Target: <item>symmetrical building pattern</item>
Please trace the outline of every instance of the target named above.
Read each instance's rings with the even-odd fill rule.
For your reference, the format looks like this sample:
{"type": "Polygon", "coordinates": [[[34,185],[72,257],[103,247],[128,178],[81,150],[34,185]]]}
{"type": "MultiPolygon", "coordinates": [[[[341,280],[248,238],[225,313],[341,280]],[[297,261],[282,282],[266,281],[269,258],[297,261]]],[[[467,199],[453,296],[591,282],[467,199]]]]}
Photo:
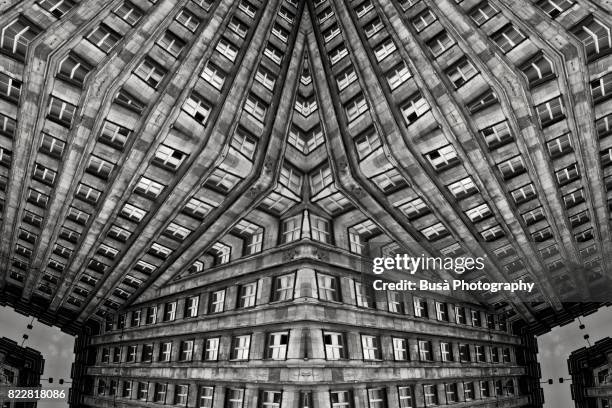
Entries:
{"type": "MultiPolygon", "coordinates": [[[[534,336],[610,301],[612,181],[612,1],[604,0],[8,0],[0,4],[0,302],[78,335],[72,400],[74,407],[141,406],[158,403],[194,407],[420,407],[476,400],[483,406],[541,407],[534,336]],[[415,256],[484,257],[486,269],[462,274],[469,281],[536,282],[536,291],[529,293],[372,292],[368,258],[404,253],[415,256]]],[[[452,278],[447,271],[431,271],[418,276],[436,280],[452,278]]],[[[389,280],[407,278],[398,271],[384,275],[389,280]]]]}

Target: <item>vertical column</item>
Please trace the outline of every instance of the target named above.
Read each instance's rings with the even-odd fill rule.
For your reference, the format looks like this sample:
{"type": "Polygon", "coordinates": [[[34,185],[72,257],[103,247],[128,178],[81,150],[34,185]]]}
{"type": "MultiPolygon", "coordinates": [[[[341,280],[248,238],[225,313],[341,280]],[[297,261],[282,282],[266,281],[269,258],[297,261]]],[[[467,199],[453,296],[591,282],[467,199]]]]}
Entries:
{"type": "Polygon", "coordinates": [[[296,271],[295,294],[295,299],[304,297],[317,298],[316,288],[317,288],[315,272],[313,269],[303,268],[296,271]]]}
{"type": "MultiPolygon", "coordinates": [[[[300,327],[297,327],[290,330],[287,348],[287,359],[301,359],[305,354],[305,348],[307,347],[306,340],[304,337],[304,328],[300,327]]],[[[283,398],[284,401],[284,395],[283,398]]]]}
{"type": "Polygon", "coordinates": [[[259,279],[257,287],[257,292],[256,305],[266,304],[270,302],[271,296],[271,290],[273,283],[273,277],[263,277],[259,279]]]}

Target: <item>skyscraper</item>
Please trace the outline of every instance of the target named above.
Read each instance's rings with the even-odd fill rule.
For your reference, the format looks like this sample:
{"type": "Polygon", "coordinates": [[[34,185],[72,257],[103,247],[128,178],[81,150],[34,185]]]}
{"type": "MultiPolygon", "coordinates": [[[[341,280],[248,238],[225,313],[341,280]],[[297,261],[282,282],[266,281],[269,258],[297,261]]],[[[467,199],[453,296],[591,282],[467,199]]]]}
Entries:
{"type": "MultiPolygon", "coordinates": [[[[481,399],[487,404],[528,407],[542,406],[534,336],[609,302],[611,145],[610,4],[586,0],[439,0],[269,0],[94,1],[46,0],[14,2],[1,6],[0,141],[2,302],[77,335],[73,406],[136,406],[140,401],[202,407],[419,407],[481,399]],[[414,256],[483,257],[486,269],[460,275],[467,281],[536,283],[533,293],[483,292],[474,293],[373,291],[369,258],[404,253],[414,256]]],[[[449,273],[434,271],[423,275],[432,280],[450,279],[449,273]]],[[[398,271],[384,275],[389,281],[404,277],[398,271]]]]}
{"type": "Polygon", "coordinates": [[[575,402],[576,408],[604,408],[609,407],[612,400],[612,377],[610,374],[612,370],[612,339],[606,338],[591,345],[576,350],[572,352],[568,359],[568,366],[571,377],[571,382],[572,398],[575,402]]]}

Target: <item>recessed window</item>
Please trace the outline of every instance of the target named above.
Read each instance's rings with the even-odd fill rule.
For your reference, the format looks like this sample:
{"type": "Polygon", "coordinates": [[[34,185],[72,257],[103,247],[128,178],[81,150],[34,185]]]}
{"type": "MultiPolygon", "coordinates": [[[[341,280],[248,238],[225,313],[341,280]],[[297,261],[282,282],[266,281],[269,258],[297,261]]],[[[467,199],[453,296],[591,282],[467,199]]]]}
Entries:
{"type": "Polygon", "coordinates": [[[471,62],[465,57],[463,57],[445,72],[453,84],[456,89],[462,86],[472,78],[477,75],[477,71],[471,62]]]}
{"type": "Polygon", "coordinates": [[[574,1],[568,0],[540,0],[535,4],[553,19],[557,17],[565,11],[573,6],[574,1]]]}
{"type": "Polygon", "coordinates": [[[72,0],[39,0],[38,5],[53,15],[54,17],[59,18],[63,17],[75,4],[72,0]]]}
{"type": "Polygon", "coordinates": [[[126,1],[113,11],[120,18],[132,26],[136,25],[143,15],[143,12],[137,7],[129,1],[126,1]]]}
{"type": "Polygon", "coordinates": [[[157,198],[161,193],[165,187],[164,185],[148,178],[141,176],[135,188],[134,187],[134,192],[150,198],[157,198]]]}
{"type": "Polygon", "coordinates": [[[521,156],[519,155],[498,164],[497,166],[504,180],[509,180],[527,171],[523,160],[521,156]]]}
{"type": "Polygon", "coordinates": [[[492,39],[504,53],[507,53],[514,48],[519,44],[527,38],[520,30],[513,26],[514,25],[509,24],[494,34],[492,35],[492,39]]]}
{"type": "Polygon", "coordinates": [[[467,177],[462,179],[447,186],[452,195],[457,199],[461,199],[469,196],[478,192],[478,189],[473,181],[472,177],[467,177]]]}
{"type": "Polygon", "coordinates": [[[49,155],[57,158],[61,158],[64,152],[64,148],[65,148],[67,144],[58,139],[45,133],[42,133],[42,139],[40,145],[40,151],[49,155]]]}
{"type": "Polygon", "coordinates": [[[572,31],[584,45],[586,49],[586,53],[589,61],[595,60],[606,53],[612,48],[611,28],[591,15],[585,19],[574,27],[572,31]]]}
{"type": "Polygon", "coordinates": [[[446,30],[445,30],[427,42],[427,45],[435,58],[439,56],[455,44],[454,39],[450,36],[446,30]]]}
{"type": "Polygon", "coordinates": [[[162,80],[165,74],[165,70],[148,57],[146,57],[134,71],[136,75],[146,83],[155,89],[159,84],[162,80]]]}
{"type": "Polygon", "coordinates": [[[483,24],[490,19],[499,12],[489,1],[483,1],[474,8],[469,13],[470,16],[478,26],[483,24]]]}
{"type": "Polygon", "coordinates": [[[187,10],[188,9],[183,8],[177,15],[175,19],[182,25],[192,32],[195,32],[200,22],[198,18],[194,14],[187,10]]]}
{"type": "Polygon", "coordinates": [[[170,54],[176,58],[177,58],[184,47],[186,43],[178,37],[178,36],[170,31],[166,31],[157,41],[157,45],[170,54]]]}
{"type": "Polygon", "coordinates": [[[426,9],[419,14],[414,18],[413,18],[412,22],[417,32],[424,30],[427,26],[431,25],[437,18],[430,9],[426,9]]]}
{"type": "Polygon", "coordinates": [[[380,62],[395,51],[397,48],[395,44],[391,38],[388,38],[378,45],[374,47],[374,54],[378,62],[380,62]]]}
{"type": "Polygon", "coordinates": [[[77,54],[70,52],[60,63],[58,72],[58,76],[62,78],[73,82],[77,84],[82,85],[85,79],[86,75],[90,72],[91,68],[88,64],[83,61],[77,54]]]}
{"type": "Polygon", "coordinates": [[[287,350],[289,333],[287,332],[277,332],[273,333],[269,333],[267,338],[265,358],[273,360],[282,360],[286,359],[287,350]]]}
{"type": "Polygon", "coordinates": [[[48,118],[53,121],[61,125],[66,127],[70,127],[76,112],[76,106],[71,104],[56,97],[52,95],[50,100],[48,112],[48,118]]]}
{"type": "Polygon", "coordinates": [[[429,110],[429,106],[427,102],[420,92],[417,92],[409,97],[407,101],[402,105],[401,110],[407,126],[413,123],[420,117],[424,115],[429,110]]]}
{"type": "Polygon", "coordinates": [[[232,338],[231,345],[230,360],[248,360],[249,358],[250,343],[251,337],[250,335],[240,335],[232,338]]]}
{"type": "Polygon", "coordinates": [[[105,24],[100,24],[98,27],[88,34],[86,38],[102,51],[108,54],[115,44],[120,40],[121,36],[105,24]]]}

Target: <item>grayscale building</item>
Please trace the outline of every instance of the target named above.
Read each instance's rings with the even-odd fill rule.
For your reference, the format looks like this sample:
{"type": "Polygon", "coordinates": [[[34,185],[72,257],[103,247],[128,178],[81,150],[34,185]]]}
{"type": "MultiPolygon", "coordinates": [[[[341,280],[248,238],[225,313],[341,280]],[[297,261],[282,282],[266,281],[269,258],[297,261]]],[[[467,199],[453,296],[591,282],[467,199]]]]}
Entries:
{"type": "MultiPolygon", "coordinates": [[[[224,408],[407,408],[460,403],[466,406],[542,407],[536,336],[610,302],[612,149],[611,2],[605,0],[124,0],[11,0],[0,5],[0,302],[77,336],[71,400],[73,407],[137,407],[165,405],[224,408]],[[485,269],[460,275],[470,281],[537,283],[533,293],[371,292],[371,257],[401,255],[485,258],[485,269]]],[[[438,281],[454,276],[440,270],[416,276],[438,281]]],[[[390,281],[409,277],[397,271],[383,275],[390,281]]]]}
{"type": "Polygon", "coordinates": [[[25,402],[14,399],[8,399],[8,388],[17,389],[21,387],[41,387],[40,379],[44,369],[44,365],[45,361],[40,352],[29,347],[23,347],[14,341],[4,337],[0,339],[0,387],[4,388],[0,396],[0,406],[3,408],[36,408],[37,404],[31,401],[25,402]]]}
{"type": "Polygon", "coordinates": [[[569,372],[571,376],[571,380],[572,398],[575,402],[576,408],[609,408],[612,403],[612,338],[608,337],[595,343],[594,345],[576,350],[569,355],[568,364],[569,372]]]}

